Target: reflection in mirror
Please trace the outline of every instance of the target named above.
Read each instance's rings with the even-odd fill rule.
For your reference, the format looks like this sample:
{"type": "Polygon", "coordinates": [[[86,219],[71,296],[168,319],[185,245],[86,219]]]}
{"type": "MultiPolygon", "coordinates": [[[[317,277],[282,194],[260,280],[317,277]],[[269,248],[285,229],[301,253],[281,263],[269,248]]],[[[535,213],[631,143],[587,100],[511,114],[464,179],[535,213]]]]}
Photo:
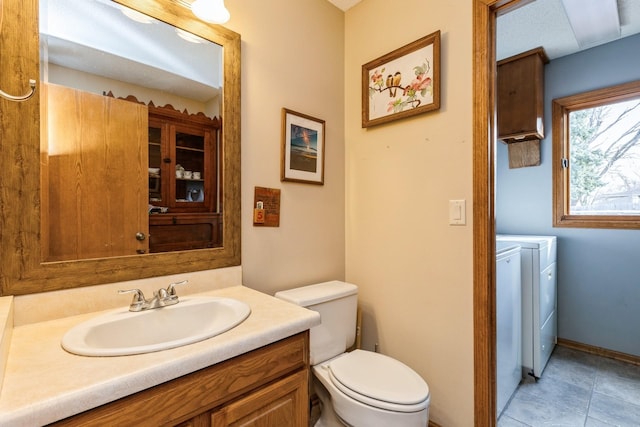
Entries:
{"type": "MultiPolygon", "coordinates": [[[[20,295],[236,266],[241,265],[240,210],[240,34],[223,27],[208,24],[194,17],[186,0],[113,0],[145,14],[218,44],[224,59],[212,72],[222,68],[220,113],[218,121],[224,120],[223,127],[218,130],[220,152],[213,165],[218,165],[221,186],[218,194],[211,198],[221,200],[216,210],[203,213],[219,214],[222,219],[218,224],[222,245],[212,248],[116,256],[97,256],[65,261],[43,262],[43,255],[49,252],[49,232],[54,226],[41,227],[50,211],[49,181],[53,178],[48,169],[50,157],[47,151],[40,152],[42,132],[46,149],[51,147],[46,122],[52,118],[47,115],[47,99],[36,95],[24,103],[3,103],[0,130],[3,142],[0,160],[0,203],[2,207],[0,241],[4,256],[0,258],[0,295],[20,295]]],[[[148,108],[147,114],[136,111],[125,115],[133,122],[140,121],[140,135],[126,135],[115,138],[91,133],[102,124],[113,132],[128,126],[118,126],[111,113],[114,109],[107,101],[102,107],[89,111],[71,110],[82,124],[84,117],[91,119],[90,125],[79,128],[68,126],[65,131],[74,137],[81,147],[93,140],[109,141],[68,160],[74,166],[71,180],[57,179],[64,184],[59,188],[75,189],[83,202],[65,216],[59,223],[77,224],[88,205],[106,200],[106,206],[115,206],[121,217],[113,222],[129,220],[131,214],[125,214],[124,199],[138,193],[142,198],[135,197],[151,226],[151,219],[161,215],[148,213],[150,154],[143,149],[141,155],[128,152],[129,145],[110,143],[118,140],[145,141],[149,145],[149,125],[153,122],[152,109],[142,95],[137,95],[145,105],[128,101],[128,105],[148,108]],[[110,181],[109,187],[117,188],[124,177],[135,174],[143,177],[142,189],[133,187],[89,201],[88,197],[105,181],[93,178],[84,185],[74,182],[94,170],[108,170],[138,155],[136,166],[126,166],[123,172],[106,175],[110,181]],[[99,161],[85,164],[88,155],[94,154],[99,161]],[[105,160],[101,157],[114,158],[118,161],[105,160]],[[77,138],[79,132],[87,135],[77,138]]],[[[22,0],[3,0],[3,29],[0,53],[3,63],[14,72],[0,74],[4,87],[21,88],[28,79],[38,76],[40,65],[38,50],[39,37],[26,36],[39,34],[38,8],[25,5],[22,0]]],[[[191,201],[178,201],[174,189],[167,194],[174,196],[176,223],[169,217],[168,226],[180,225],[178,214],[196,216],[204,212],[180,212],[176,210],[188,207],[210,209],[197,193],[197,187],[191,201]]],[[[112,232],[105,226],[101,230],[95,227],[81,236],[60,233],[63,240],[76,242],[112,232]]],[[[116,102],[123,92],[116,90],[113,98],[101,95],[107,88],[101,88],[94,93],[82,88],[82,97],[97,96],[102,101],[109,99],[116,102]]],[[[37,81],[37,93],[48,91],[59,84],[37,81]]],[[[146,47],[157,56],[175,55],[163,47],[146,47]]],[[[154,239],[154,232],[140,233],[141,240],[137,240],[136,232],[133,239],[144,244],[154,239]]],[[[158,108],[154,113],[161,117],[177,114],[175,109],[158,108]]],[[[193,126],[183,122],[178,132],[185,127],[191,132],[193,126]]],[[[80,105],[81,94],[70,98],[80,105]]],[[[75,6],[87,2],[82,0],[72,2],[75,6]]],[[[156,106],[172,101],[161,100],[156,106]]]]}
{"type": "Polygon", "coordinates": [[[40,0],[41,134],[41,255],[44,262],[99,258],[222,246],[222,225],[221,126],[222,46],[108,0],[40,0]]]}

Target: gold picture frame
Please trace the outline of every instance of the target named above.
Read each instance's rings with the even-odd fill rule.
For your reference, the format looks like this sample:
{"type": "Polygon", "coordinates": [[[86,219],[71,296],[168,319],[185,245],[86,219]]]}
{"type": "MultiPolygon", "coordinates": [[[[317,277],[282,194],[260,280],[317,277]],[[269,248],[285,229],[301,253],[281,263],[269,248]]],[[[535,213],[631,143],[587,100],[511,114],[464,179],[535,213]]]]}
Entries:
{"type": "Polygon", "coordinates": [[[440,109],[440,30],[393,51],[362,66],[362,127],[365,128],[440,109]]]}

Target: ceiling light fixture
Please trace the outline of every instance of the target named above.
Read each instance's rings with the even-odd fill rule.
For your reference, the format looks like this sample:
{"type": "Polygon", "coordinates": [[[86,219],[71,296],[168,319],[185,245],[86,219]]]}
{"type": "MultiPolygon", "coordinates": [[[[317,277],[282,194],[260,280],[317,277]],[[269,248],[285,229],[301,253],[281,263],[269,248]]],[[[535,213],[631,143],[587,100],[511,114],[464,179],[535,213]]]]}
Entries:
{"type": "Polygon", "coordinates": [[[224,4],[224,0],[195,0],[191,5],[191,9],[195,16],[204,21],[216,24],[224,24],[229,20],[230,14],[224,4]]]}

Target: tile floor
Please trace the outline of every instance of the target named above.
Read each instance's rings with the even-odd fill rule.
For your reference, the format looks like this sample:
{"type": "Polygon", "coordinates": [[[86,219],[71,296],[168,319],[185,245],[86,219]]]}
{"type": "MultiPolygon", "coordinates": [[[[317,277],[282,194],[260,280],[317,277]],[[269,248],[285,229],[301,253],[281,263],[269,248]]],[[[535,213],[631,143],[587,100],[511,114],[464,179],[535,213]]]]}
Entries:
{"type": "Polygon", "coordinates": [[[539,381],[524,381],[518,388],[498,421],[498,427],[524,427],[528,426],[607,427],[611,426],[640,427],[640,367],[611,359],[557,345],[539,381]]]}

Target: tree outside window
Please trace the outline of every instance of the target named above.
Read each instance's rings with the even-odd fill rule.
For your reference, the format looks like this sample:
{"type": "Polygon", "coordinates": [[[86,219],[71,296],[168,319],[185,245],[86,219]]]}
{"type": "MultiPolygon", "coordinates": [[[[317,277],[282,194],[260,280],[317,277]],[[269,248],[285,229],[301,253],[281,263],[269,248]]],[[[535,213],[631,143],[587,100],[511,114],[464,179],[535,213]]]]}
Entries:
{"type": "Polygon", "coordinates": [[[554,190],[554,226],[610,228],[640,228],[640,81],[553,100],[554,190]]]}

